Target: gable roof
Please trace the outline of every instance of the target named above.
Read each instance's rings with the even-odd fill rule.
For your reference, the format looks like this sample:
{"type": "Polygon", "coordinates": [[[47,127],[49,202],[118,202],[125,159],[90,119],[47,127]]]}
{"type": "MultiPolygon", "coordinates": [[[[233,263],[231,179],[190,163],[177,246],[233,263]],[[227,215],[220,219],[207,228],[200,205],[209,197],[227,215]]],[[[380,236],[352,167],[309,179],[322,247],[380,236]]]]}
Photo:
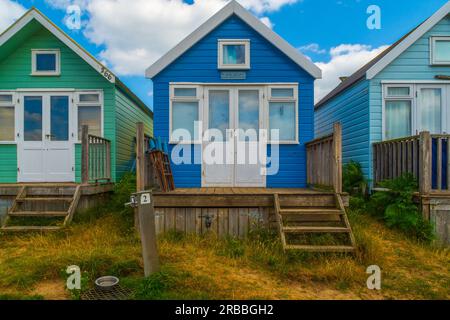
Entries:
{"type": "Polygon", "coordinates": [[[108,81],[126,93],[129,97],[132,100],[145,112],[153,118],[153,113],[141,99],[140,99],[118,79],[118,77],[81,46],[76,42],[35,7],[33,7],[29,10],[0,35],[0,47],[4,45],[15,35],[28,25],[34,20],[38,22],[63,43],[66,45],[82,59],[93,68],[108,81]]]}
{"type": "Polygon", "coordinates": [[[146,78],[153,78],[179,57],[231,16],[236,15],[256,31],[262,36],[285,54],[297,64],[315,78],[320,79],[322,75],[321,71],[316,65],[259,20],[234,0],[233,0],[192,33],[183,40],[146,70],[146,78]]]}
{"type": "Polygon", "coordinates": [[[351,86],[363,79],[372,79],[383,70],[413,44],[450,13],[450,1],[449,1],[429,18],[424,22],[412,30],[395,43],[385,50],[372,60],[365,65],[344,81],[318,102],[315,106],[316,109],[323,105],[351,86]]]}

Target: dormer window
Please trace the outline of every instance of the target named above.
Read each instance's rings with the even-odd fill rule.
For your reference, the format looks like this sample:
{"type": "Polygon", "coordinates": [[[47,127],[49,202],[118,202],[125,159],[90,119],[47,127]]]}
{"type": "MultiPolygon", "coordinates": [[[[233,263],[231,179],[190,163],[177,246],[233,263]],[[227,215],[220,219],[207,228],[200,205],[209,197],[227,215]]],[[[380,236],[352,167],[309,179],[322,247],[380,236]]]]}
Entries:
{"type": "Polygon", "coordinates": [[[450,65],[450,37],[432,37],[431,40],[431,64],[434,65],[450,65]]]}
{"type": "Polygon", "coordinates": [[[218,45],[218,68],[220,69],[237,70],[250,69],[250,40],[219,40],[218,45]]]}
{"type": "Polygon", "coordinates": [[[37,76],[56,76],[60,75],[60,50],[32,50],[32,75],[37,76]]]}

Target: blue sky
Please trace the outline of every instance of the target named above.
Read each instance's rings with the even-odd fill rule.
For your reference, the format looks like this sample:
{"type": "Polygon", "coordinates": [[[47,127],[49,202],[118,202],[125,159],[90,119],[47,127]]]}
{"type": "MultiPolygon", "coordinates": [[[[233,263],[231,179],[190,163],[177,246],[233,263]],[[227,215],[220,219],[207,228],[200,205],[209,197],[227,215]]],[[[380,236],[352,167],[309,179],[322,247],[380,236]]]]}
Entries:
{"type": "MultiPolygon", "coordinates": [[[[0,19],[4,19],[2,26],[11,18],[3,7],[12,2],[17,2],[25,9],[35,6],[61,27],[74,39],[114,70],[118,75],[143,101],[152,106],[152,88],[151,81],[144,78],[144,69],[221,7],[226,0],[185,0],[184,6],[181,0],[120,0],[113,2],[106,0],[0,0],[0,19]],[[71,30],[65,25],[66,7],[74,3],[79,5],[82,10],[82,30],[71,30]]],[[[337,84],[337,77],[348,75],[364,63],[431,15],[448,1],[444,0],[254,0],[239,0],[242,4],[267,23],[269,20],[274,30],[294,46],[306,54],[324,70],[324,80],[317,82],[318,99],[337,84]],[[365,12],[370,5],[378,5],[381,10],[381,30],[369,30],[365,24],[369,15],[365,12]]]]}

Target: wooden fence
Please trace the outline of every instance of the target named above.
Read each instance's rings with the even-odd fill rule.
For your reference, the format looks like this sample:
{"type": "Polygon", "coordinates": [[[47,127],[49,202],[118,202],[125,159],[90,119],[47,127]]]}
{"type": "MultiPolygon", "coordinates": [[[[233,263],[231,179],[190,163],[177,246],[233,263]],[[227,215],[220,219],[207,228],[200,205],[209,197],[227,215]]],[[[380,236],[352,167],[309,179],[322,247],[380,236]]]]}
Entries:
{"type": "Polygon", "coordinates": [[[342,193],[342,129],[340,124],[336,123],[332,134],[321,138],[316,139],[306,144],[307,154],[307,183],[312,186],[327,187],[332,187],[336,193],[342,193]]]}
{"type": "Polygon", "coordinates": [[[88,126],[83,126],[82,129],[82,183],[87,184],[92,182],[107,181],[111,181],[111,141],[104,138],[88,134],[88,126]]]}
{"type": "Polygon", "coordinates": [[[450,135],[432,135],[428,132],[421,132],[420,135],[376,143],[373,146],[374,182],[375,186],[384,180],[394,179],[405,173],[411,173],[419,182],[419,190],[421,195],[425,195],[431,192],[445,191],[450,189],[450,135]]]}
{"type": "Polygon", "coordinates": [[[200,234],[213,233],[221,237],[229,236],[242,238],[246,237],[251,230],[266,228],[274,222],[275,217],[273,212],[273,208],[265,208],[155,208],[155,225],[157,235],[171,231],[175,231],[187,234],[200,234]]]}

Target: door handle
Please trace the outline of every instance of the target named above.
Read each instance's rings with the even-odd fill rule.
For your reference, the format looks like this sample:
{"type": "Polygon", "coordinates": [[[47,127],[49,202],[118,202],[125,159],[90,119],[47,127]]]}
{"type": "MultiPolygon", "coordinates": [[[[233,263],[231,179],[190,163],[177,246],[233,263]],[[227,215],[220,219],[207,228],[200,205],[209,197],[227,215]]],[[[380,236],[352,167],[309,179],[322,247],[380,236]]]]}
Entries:
{"type": "Polygon", "coordinates": [[[55,137],[55,135],[50,134],[46,134],[46,138],[49,139],[55,137]]]}

